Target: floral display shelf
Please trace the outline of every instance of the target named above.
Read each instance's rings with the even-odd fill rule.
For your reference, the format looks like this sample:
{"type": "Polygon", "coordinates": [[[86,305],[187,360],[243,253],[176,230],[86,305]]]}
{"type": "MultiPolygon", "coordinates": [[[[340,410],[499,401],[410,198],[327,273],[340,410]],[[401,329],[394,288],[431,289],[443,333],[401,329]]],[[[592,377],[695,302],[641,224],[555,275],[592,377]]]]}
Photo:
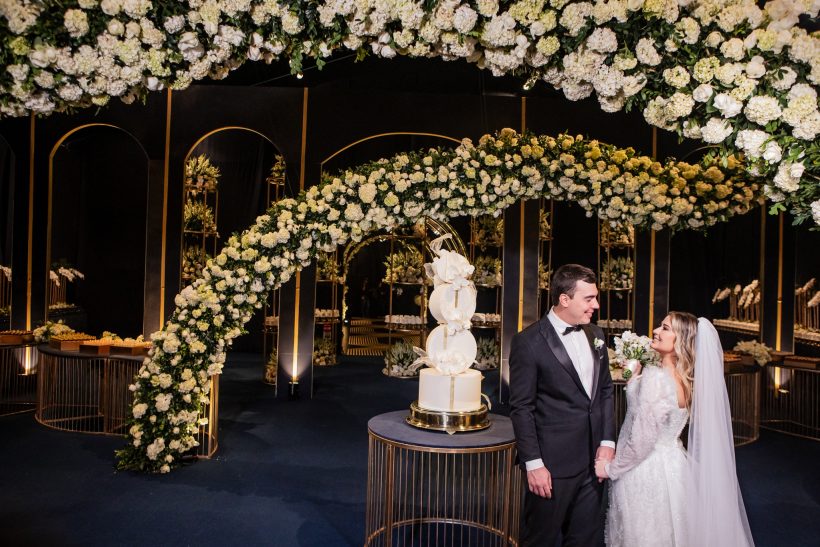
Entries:
{"type": "Polygon", "coordinates": [[[803,329],[795,329],[794,335],[796,341],[804,344],[813,346],[820,347],[820,332],[807,330],[803,329]]]}
{"type": "Polygon", "coordinates": [[[716,328],[743,334],[758,334],[760,330],[760,326],[758,322],[747,322],[728,319],[715,319],[713,322],[716,328]]]}

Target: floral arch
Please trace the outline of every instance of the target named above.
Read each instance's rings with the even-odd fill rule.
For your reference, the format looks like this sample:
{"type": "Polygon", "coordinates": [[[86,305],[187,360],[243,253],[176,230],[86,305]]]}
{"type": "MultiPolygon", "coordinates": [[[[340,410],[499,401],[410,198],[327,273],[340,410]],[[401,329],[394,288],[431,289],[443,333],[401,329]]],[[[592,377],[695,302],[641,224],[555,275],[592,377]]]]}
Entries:
{"type": "Polygon", "coordinates": [[[368,1],[330,0],[281,2],[277,0],[78,0],[60,8],[37,0],[0,2],[0,56],[7,66],[0,74],[0,116],[42,114],[107,103],[114,96],[128,103],[162,88],[184,89],[204,77],[221,78],[248,60],[287,60],[292,73],[300,73],[308,60],[320,68],[336,53],[355,52],[357,59],[372,54],[389,59],[398,55],[467,60],[498,75],[515,74],[523,79],[527,90],[540,80],[562,91],[572,101],[595,95],[603,111],[639,108],[649,124],[718,146],[723,157],[743,151],[755,173],[769,176],[766,191],[775,211],[791,210],[797,223],[811,218],[820,225],[820,149],[815,140],[820,130],[817,89],[820,78],[820,37],[800,26],[801,15],[816,19],[820,5],[812,0],[770,0],[761,8],[755,0],[498,0],[368,1]]]}
{"type": "Polygon", "coordinates": [[[518,200],[542,197],[574,201],[586,210],[587,215],[653,229],[702,228],[750,210],[762,200],[762,188],[756,181],[748,182],[745,166],[732,155],[724,163],[713,157],[700,166],[676,161],[661,163],[633,151],[570,135],[549,136],[517,133],[507,128],[496,135],[484,135],[476,145],[466,138],[457,148],[403,153],[356,167],[336,176],[325,175],[322,182],[293,199],[280,200],[240,236],[232,236],[220,253],[206,265],[202,276],[175,296],[176,309],[162,331],[152,334],[152,349],[133,386],[134,401],[128,446],[118,452],[119,468],[167,473],[196,442],[195,436],[206,415],[210,376],[222,372],[227,348],[262,302],[264,293],[288,281],[297,270],[309,265],[319,251],[329,252],[346,243],[362,241],[371,231],[395,229],[427,217],[440,222],[454,216],[499,215],[518,200]]]}

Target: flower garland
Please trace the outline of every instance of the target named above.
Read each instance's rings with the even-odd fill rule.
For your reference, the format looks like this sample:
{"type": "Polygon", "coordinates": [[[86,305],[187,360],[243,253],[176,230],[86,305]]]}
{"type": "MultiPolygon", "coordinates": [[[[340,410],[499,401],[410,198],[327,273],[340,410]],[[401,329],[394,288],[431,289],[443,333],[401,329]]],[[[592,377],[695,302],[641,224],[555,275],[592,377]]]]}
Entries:
{"type": "Polygon", "coordinates": [[[466,138],[457,149],[406,153],[362,165],[337,176],[325,176],[322,183],[293,198],[279,200],[243,234],[231,236],[219,254],[207,262],[200,277],[175,297],[176,309],[162,331],[152,334],[152,349],[133,386],[134,402],[128,445],[118,453],[119,467],[167,473],[196,442],[195,435],[205,419],[211,376],[221,373],[228,347],[263,303],[267,292],[290,280],[295,271],[310,264],[319,252],[331,252],[341,245],[361,241],[371,232],[411,226],[426,216],[439,221],[458,216],[499,215],[518,200],[545,197],[576,202],[592,216],[631,222],[637,226],[679,229],[706,226],[749,210],[761,196],[757,184],[745,182],[743,166],[732,157],[725,165],[696,166],[674,161],[664,165],[625,149],[569,135],[539,136],[504,129],[496,135],[485,135],[476,145],[466,138]]]}
{"type": "Polygon", "coordinates": [[[320,69],[334,51],[355,51],[359,59],[371,53],[387,59],[399,55],[467,60],[498,75],[513,74],[527,78],[526,88],[543,79],[573,101],[595,94],[603,111],[640,109],[649,124],[721,147],[723,157],[741,151],[753,162],[753,173],[770,175],[766,191],[776,210],[792,209],[797,223],[812,217],[820,225],[820,149],[815,138],[820,131],[817,86],[820,75],[820,38],[798,27],[800,14],[817,17],[818,4],[809,0],[771,0],[761,9],[754,0],[703,0],[589,1],[557,0],[398,2],[387,0],[352,2],[340,0],[278,2],[273,0],[78,0],[60,10],[34,0],[0,3],[0,56],[7,68],[0,75],[0,116],[43,114],[94,104],[103,105],[115,96],[130,104],[149,90],[182,89],[205,77],[221,79],[246,61],[287,59],[294,74],[302,70],[303,61],[312,58],[320,69]]]}

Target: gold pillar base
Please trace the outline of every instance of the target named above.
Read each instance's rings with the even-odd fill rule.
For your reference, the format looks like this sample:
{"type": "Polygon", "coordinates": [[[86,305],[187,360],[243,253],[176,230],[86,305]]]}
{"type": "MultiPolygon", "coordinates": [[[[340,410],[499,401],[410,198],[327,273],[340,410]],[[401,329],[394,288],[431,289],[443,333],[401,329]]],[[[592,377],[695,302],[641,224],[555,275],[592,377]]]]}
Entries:
{"type": "Polygon", "coordinates": [[[414,401],[410,407],[410,413],[406,418],[406,422],[412,426],[424,429],[442,431],[452,434],[459,432],[465,432],[482,430],[490,426],[487,406],[483,403],[478,410],[463,412],[430,410],[418,406],[418,402],[414,401]]]}

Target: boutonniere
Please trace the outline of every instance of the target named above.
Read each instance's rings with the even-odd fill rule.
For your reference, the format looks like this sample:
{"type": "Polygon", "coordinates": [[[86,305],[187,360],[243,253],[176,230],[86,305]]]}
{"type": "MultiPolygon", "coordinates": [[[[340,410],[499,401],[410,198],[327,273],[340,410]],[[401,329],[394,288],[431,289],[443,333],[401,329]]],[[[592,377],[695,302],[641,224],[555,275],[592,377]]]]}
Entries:
{"type": "Polygon", "coordinates": [[[596,350],[600,350],[604,346],[604,342],[603,340],[599,338],[595,338],[593,342],[594,347],[596,350]]]}

